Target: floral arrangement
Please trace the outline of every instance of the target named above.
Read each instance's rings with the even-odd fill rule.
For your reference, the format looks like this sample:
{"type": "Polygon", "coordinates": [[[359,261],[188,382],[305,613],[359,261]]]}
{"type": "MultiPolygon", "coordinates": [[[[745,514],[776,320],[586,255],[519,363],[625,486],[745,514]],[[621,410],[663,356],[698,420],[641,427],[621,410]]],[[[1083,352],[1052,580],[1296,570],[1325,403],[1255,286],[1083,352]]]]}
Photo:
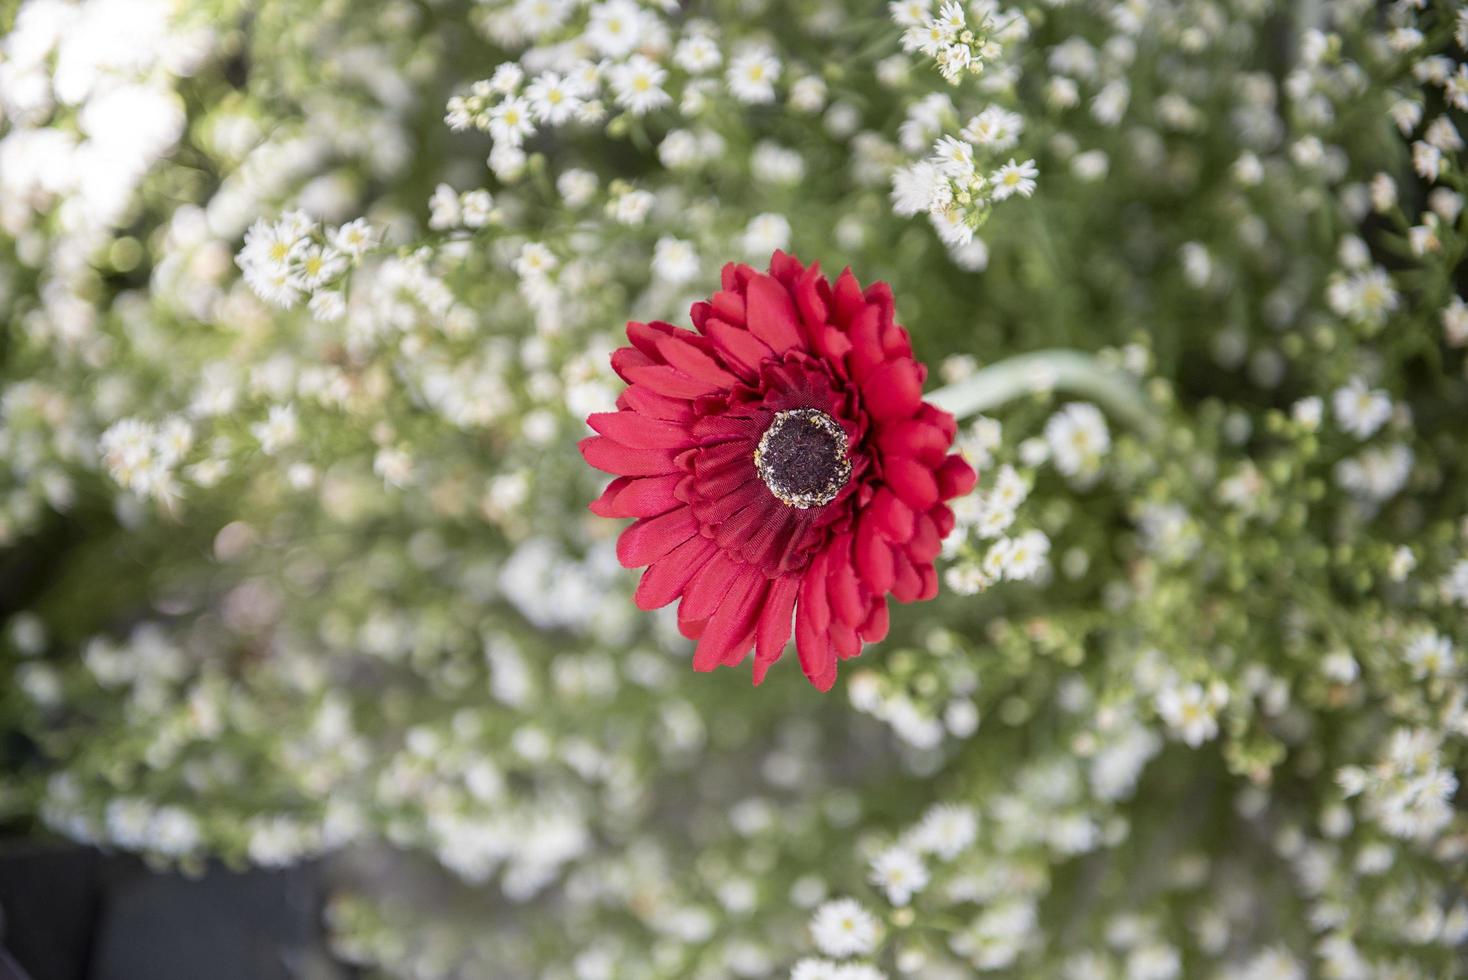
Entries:
{"type": "Polygon", "coordinates": [[[356,4],[286,0],[21,0],[0,6],[0,718],[0,811],[10,832],[96,844],[181,870],[317,862],[333,872],[323,920],[336,954],[370,976],[598,978],[1443,977],[1463,971],[1468,879],[1468,485],[1464,177],[1468,14],[1443,0],[1273,6],[1252,0],[949,2],[490,0],[356,4]]]}

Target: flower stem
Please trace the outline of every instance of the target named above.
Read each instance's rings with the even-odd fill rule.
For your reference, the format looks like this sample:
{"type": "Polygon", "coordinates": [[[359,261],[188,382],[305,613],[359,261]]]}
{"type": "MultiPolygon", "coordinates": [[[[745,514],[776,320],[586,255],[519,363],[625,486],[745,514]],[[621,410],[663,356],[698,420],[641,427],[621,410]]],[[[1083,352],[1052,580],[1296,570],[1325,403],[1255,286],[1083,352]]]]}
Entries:
{"type": "Polygon", "coordinates": [[[926,400],[962,419],[989,410],[1026,395],[1048,390],[1063,391],[1089,399],[1119,420],[1146,434],[1156,434],[1160,428],[1156,410],[1149,403],[1133,378],[1122,371],[1105,365],[1095,356],[1078,350],[1052,349],[1014,356],[980,370],[970,377],[932,392],[926,400]]]}

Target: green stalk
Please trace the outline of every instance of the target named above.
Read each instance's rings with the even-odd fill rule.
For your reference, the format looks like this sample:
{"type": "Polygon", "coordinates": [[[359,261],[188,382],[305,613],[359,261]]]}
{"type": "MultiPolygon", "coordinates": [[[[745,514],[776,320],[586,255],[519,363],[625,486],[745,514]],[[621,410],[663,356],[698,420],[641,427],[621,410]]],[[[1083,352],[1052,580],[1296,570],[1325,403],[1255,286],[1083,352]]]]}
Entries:
{"type": "Polygon", "coordinates": [[[1015,399],[1046,390],[1053,390],[1078,396],[1095,403],[1113,417],[1145,434],[1154,435],[1161,431],[1156,409],[1150,405],[1134,379],[1123,371],[1105,365],[1095,356],[1078,350],[1052,349],[1015,356],[980,370],[970,377],[930,393],[926,400],[962,419],[997,408],[1015,399]]]}

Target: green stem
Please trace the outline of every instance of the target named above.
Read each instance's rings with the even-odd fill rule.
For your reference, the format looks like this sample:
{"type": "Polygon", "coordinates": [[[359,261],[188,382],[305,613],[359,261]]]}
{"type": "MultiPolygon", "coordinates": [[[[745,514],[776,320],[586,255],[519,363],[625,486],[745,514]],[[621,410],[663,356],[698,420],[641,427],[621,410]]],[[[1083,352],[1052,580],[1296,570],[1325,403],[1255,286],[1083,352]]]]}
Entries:
{"type": "Polygon", "coordinates": [[[966,379],[944,387],[928,395],[927,400],[961,419],[993,409],[1023,396],[1047,390],[1063,391],[1090,400],[1119,420],[1145,434],[1154,435],[1161,431],[1157,412],[1149,403],[1133,378],[1122,371],[1106,366],[1095,356],[1078,350],[1054,349],[1014,356],[983,369],[966,379]]]}

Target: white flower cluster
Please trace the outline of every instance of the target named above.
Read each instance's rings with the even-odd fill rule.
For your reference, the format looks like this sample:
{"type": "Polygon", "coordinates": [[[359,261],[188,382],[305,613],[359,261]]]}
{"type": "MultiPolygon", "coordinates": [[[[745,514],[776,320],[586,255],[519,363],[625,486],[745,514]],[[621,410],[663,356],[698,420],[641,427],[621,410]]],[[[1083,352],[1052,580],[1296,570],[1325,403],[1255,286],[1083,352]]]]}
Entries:
{"type": "Polygon", "coordinates": [[[1452,800],[1458,786],[1457,775],[1442,762],[1440,736],[1431,730],[1401,728],[1392,733],[1378,762],[1369,768],[1347,766],[1337,772],[1337,780],[1346,798],[1361,797],[1363,813],[1393,836],[1411,840],[1429,841],[1449,825],[1453,817],[1452,800]]]}
{"type": "MultiPolygon", "coordinates": [[[[739,104],[760,104],[774,101],[783,65],[766,45],[746,45],[729,53],[721,48],[715,26],[700,20],[680,25],[675,45],[665,9],[653,10],[629,0],[606,0],[588,6],[584,23],[549,32],[579,31],[567,43],[534,46],[520,61],[500,64],[490,78],[474,83],[467,93],[449,100],[445,119],[453,130],[476,128],[489,133],[496,142],[487,162],[501,180],[517,180],[526,162],[525,142],[539,132],[571,123],[606,127],[614,135],[625,135],[638,118],[674,105],[682,116],[698,116],[719,93],[718,70],[727,63],[723,76],[724,89],[739,104]]],[[[809,84],[802,89],[801,100],[810,103],[809,84]]]]}
{"type": "Polygon", "coordinates": [[[339,320],[346,310],[344,295],[337,286],[353,261],[362,257],[376,244],[375,231],[361,218],[336,228],[324,230],[304,212],[291,210],[272,223],[260,219],[248,229],[237,261],[247,283],[263,300],[288,310],[306,296],[313,316],[324,321],[339,320]]]}
{"type": "Polygon", "coordinates": [[[177,478],[179,467],[193,446],[195,437],[193,425],[185,418],[176,416],[157,424],[131,417],[116,422],[103,433],[99,441],[99,449],[109,476],[121,486],[145,498],[150,498],[166,506],[175,503],[183,492],[177,478]]]}
{"type": "Polygon", "coordinates": [[[995,30],[986,10],[974,24],[970,24],[964,6],[954,0],[945,0],[934,17],[926,0],[896,0],[888,5],[894,21],[905,28],[902,40],[904,50],[921,52],[934,60],[943,78],[955,86],[965,75],[977,76],[983,73],[986,63],[997,59],[1001,47],[991,37],[995,30]]]}
{"type": "MultiPolygon", "coordinates": [[[[892,176],[893,211],[900,215],[928,214],[941,239],[954,251],[955,257],[966,268],[982,268],[982,244],[975,241],[974,233],[989,217],[993,204],[1015,196],[1029,197],[1035,191],[1038,169],[1034,160],[1000,162],[1004,153],[1016,145],[1023,131],[1023,117],[993,104],[969,120],[958,135],[938,135],[927,158],[897,169],[892,176]]],[[[1000,14],[996,5],[976,3],[977,23],[971,26],[962,3],[944,2],[934,17],[926,0],[889,3],[893,20],[904,28],[903,45],[908,52],[917,51],[934,58],[943,77],[954,85],[966,75],[978,76],[1004,52],[997,37],[1018,43],[1026,35],[1026,23],[1019,13],[1000,14]]],[[[953,106],[945,97],[934,97],[915,103],[903,128],[904,144],[923,143],[947,129],[953,106]]]]}

